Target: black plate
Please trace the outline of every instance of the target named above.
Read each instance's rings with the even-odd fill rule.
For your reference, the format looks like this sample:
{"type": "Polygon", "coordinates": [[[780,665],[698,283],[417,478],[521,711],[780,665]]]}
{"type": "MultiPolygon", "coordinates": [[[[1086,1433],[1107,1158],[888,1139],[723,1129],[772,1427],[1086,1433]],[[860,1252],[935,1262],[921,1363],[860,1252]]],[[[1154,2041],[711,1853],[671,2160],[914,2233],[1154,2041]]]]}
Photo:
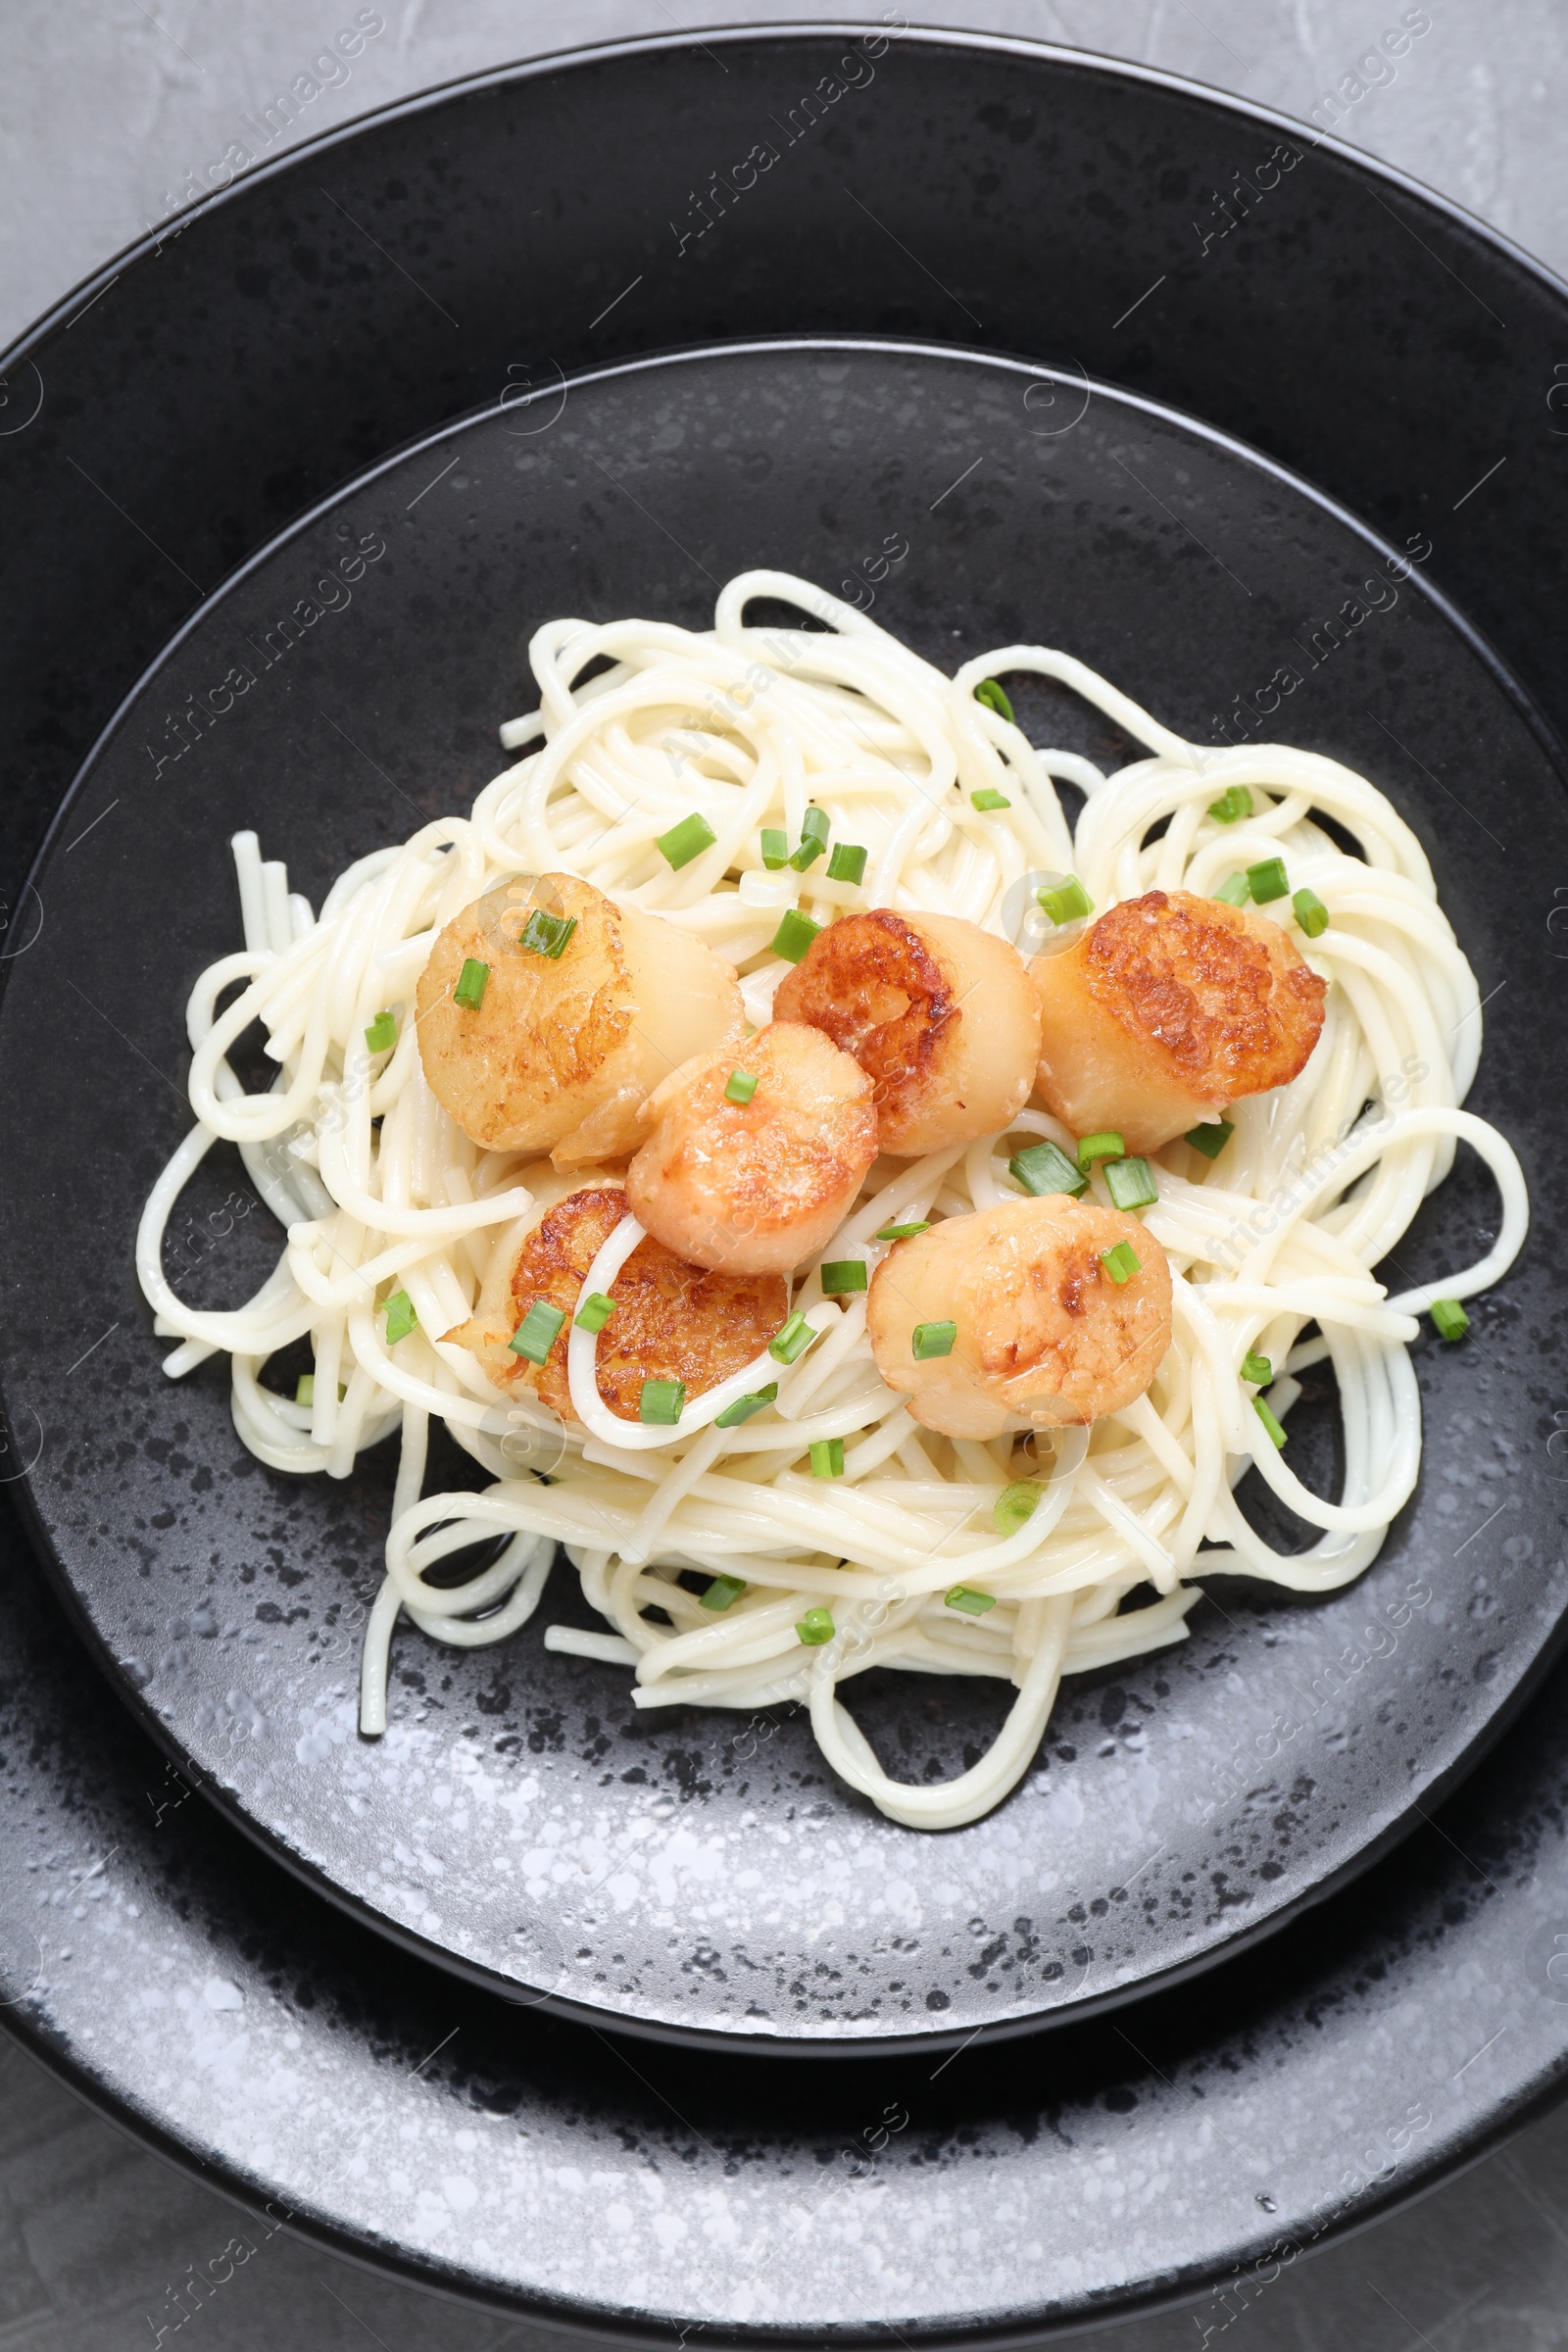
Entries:
{"type": "MultiPolygon", "coordinates": [[[[1418,1345],[1428,1443],[1422,1485],[1367,1578],[1320,1603],[1226,1582],[1178,1650],[1070,1683],[1033,1771],[992,1817],[940,1838],[890,1825],[822,1766],[802,1714],[635,1713],[625,1672],[545,1652],[548,1622],[594,1623],[564,1561],[532,1625],[503,1649],[455,1653],[400,1636],[386,1740],[354,1733],[357,1628],[379,1578],[392,1448],[346,1483],[287,1480],[255,1464],[228,1424],[226,1365],[168,1385],[125,1261],[142,1197],[181,1132],[182,1003],[198,970],[240,943],[227,837],[252,823],[315,903],[349,860],[467,801],[498,765],[495,723],[530,704],[525,643],[556,612],[706,620],[719,581],[767,563],[838,587],[897,540],[909,549],[877,592],[875,614],[941,663],[1024,637],[1067,647],[1200,740],[1292,662],[1285,735],[1381,778],[1423,838],[1485,996],[1499,983],[1517,900],[1519,805],[1530,804],[1532,855],[1568,872],[1568,807],[1520,706],[1412,564],[1240,447],[1122,393],[973,356],[849,346],[733,350],[576,380],[463,425],[368,474],[249,564],[185,629],[100,747],[35,877],[42,932],[14,967],[0,1026],[0,1083],[13,1109],[0,1161],[15,1284],[0,1349],[14,1425],[48,1424],[30,1491],[59,1570],[100,1646],[196,1778],[318,1885],[400,1938],[469,1973],[657,2033],[716,2033],[795,2047],[920,2036],[944,2042],[1122,2000],[1277,1924],[1388,1844],[1495,1729],[1544,1660],[1568,1598],[1547,1462],[1518,1460],[1506,1409],[1546,1350],[1562,1239],[1543,1229],[1459,1349],[1418,1345]],[[1319,624],[1351,610],[1363,619],[1336,646],[1319,624]],[[180,728],[195,694],[221,714],[180,728]]],[[[1001,1687],[877,1674],[852,1699],[878,1749],[916,1782],[955,1775],[992,1737],[1010,1695],[1001,1687]]],[[[165,1263],[198,1304],[247,1296],[281,1240],[227,1150],[213,1152],[172,1227],[165,1263]]],[[[1545,1183],[1568,1124],[1538,1084],[1550,983],[1515,976],[1474,1095],[1545,1183]]],[[[1494,1211],[1490,1183],[1468,1158],[1397,1249],[1395,1287],[1469,1261],[1494,1211]]],[[[1295,1422],[1295,1459],[1324,1489],[1337,1478],[1333,1390],[1316,1383],[1295,1422]]],[[[1036,737],[1127,757],[1093,714],[1045,692],[1023,709],[1036,737]]]]}

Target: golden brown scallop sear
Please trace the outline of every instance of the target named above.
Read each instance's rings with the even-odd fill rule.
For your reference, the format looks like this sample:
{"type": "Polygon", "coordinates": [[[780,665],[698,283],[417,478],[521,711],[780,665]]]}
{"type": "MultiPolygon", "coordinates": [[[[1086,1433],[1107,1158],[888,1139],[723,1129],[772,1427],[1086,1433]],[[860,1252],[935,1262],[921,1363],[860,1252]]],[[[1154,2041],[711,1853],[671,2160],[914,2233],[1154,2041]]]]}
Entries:
{"type": "Polygon", "coordinates": [[[881,1149],[898,1156],[915,1156],[1004,1128],[1031,1093],[1040,1048],[1040,1015],[1025,965],[1009,944],[957,917],[877,909],[841,918],[820,932],[773,999],[777,1019],[811,1023],[859,1063],[873,1083],[881,1149]]]}
{"type": "Polygon", "coordinates": [[[1074,1133],[1120,1132],[1131,1153],[1147,1152],[1218,1114],[1232,1101],[1288,1084],[1304,1066],[1321,1033],[1326,982],[1311,970],[1280,924],[1221,901],[1154,890],[1109,908],[1068,950],[1033,959],[1030,969],[1043,1016],[1038,1096],[1074,1133]]]}
{"type": "Polygon", "coordinates": [[[644,1105],[651,1131],[627,1169],[627,1191],[633,1211],[650,1233],[694,1264],[734,1273],[785,1272],[818,1254],[847,1214],[879,1149],[871,1082],[856,1060],[809,1024],[777,1020],[735,1051],[700,1055],[670,1074],[644,1105]]]}
{"type": "MultiPolygon", "coordinates": [[[[601,1396],[612,1415],[636,1423],[643,1383],[646,1379],[680,1380],[692,1400],[755,1359],[789,1316],[789,1286],[777,1275],[729,1277],[687,1264],[650,1236],[639,1244],[608,1292],[615,1306],[598,1338],[596,1365],[601,1396]]],[[[498,1243],[473,1318],[441,1336],[470,1348],[495,1387],[529,1389],[564,1420],[573,1421],[566,1368],[566,1348],[583,1282],[599,1250],[628,1209],[620,1183],[598,1178],[538,1208],[498,1243]],[[507,1345],[537,1300],[559,1308],[565,1318],[541,1367],[512,1352],[507,1345]]]]}
{"type": "Polygon", "coordinates": [[[630,1152],[639,1139],[638,1107],[665,1072],[695,1053],[744,1037],[744,1010],[733,971],[701,941],[656,914],[622,906],[575,876],[515,877],[468,905],[438,934],[416,991],[417,1031],[424,1075],[435,1097],[469,1137],[489,1149],[550,1152],[558,1166],[569,1168],[630,1152]],[[457,994],[467,963],[484,965],[482,996],[476,1006],[457,994]]]}
{"type": "Polygon", "coordinates": [[[889,1386],[907,1394],[909,1411],[923,1426],[954,1437],[989,1440],[1010,1428],[1081,1425],[1127,1405],[1147,1390],[1172,1341],[1172,1284],[1160,1244],[1132,1215],[1061,1195],[1014,1201],[940,1222],[923,1234],[898,1243],[871,1278],[866,1322],[878,1370],[889,1386]],[[917,1326],[950,1323],[956,1327],[950,1353],[917,1359],[912,1347],[917,1326]],[[1122,1244],[1138,1263],[1118,1282],[1104,1261],[1122,1244]]]}

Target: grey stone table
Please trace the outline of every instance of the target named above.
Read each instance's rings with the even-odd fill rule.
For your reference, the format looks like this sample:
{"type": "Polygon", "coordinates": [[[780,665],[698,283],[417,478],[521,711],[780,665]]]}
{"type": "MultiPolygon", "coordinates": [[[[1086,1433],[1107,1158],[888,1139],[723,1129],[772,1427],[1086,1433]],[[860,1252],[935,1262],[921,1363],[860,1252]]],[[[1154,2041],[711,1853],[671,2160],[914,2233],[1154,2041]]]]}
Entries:
{"type": "MultiPolygon", "coordinates": [[[[0,9],[0,348],[89,270],[208,184],[214,164],[259,161],[411,91],[566,44],[739,21],[879,20],[884,8],[752,0],[5,0],[0,9]],[[342,25],[378,24],[344,79],[287,110],[276,105],[342,25]]],[[[1187,75],[1314,123],[1417,175],[1568,275],[1568,152],[1559,122],[1568,82],[1568,7],[1563,0],[1435,0],[1414,12],[1397,0],[906,0],[913,22],[1015,33],[1111,53],[1187,75]],[[1428,22],[1389,79],[1356,73],[1382,31],[1418,14],[1428,22]]],[[[1101,2352],[1169,2352],[1230,2337],[1224,2352],[1298,2346],[1301,2352],[1526,2352],[1568,2343],[1568,2106],[1412,2208],[1285,2273],[1255,2315],[1209,2303],[1084,2336],[1101,2352]]],[[[231,2234],[232,2208],[116,2132],[9,2044],[0,2040],[0,2352],[116,2352],[151,2342],[171,2285],[231,2234]]],[[[209,2352],[345,2351],[373,2341],[387,2352],[515,2352],[536,2340],[529,2328],[459,2308],[276,2232],[198,2329],[209,2352]]]]}

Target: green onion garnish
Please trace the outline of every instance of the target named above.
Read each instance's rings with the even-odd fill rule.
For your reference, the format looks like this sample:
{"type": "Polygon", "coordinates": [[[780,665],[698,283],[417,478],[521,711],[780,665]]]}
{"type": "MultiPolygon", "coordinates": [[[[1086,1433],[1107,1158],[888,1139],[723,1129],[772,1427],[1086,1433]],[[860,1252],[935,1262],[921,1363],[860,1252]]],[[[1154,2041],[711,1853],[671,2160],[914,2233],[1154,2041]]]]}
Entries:
{"type": "Polygon", "coordinates": [[[997,1596],[984,1593],[962,1585],[956,1585],[945,1594],[945,1606],[974,1616],[982,1615],[995,1606],[997,1596]]]}
{"type": "Polygon", "coordinates": [[[974,699],[991,709],[1009,722],[1013,721],[1013,710],[1008,698],[1003,688],[995,679],[987,678],[979,682],[974,691],[974,699]]]}
{"type": "Polygon", "coordinates": [[[656,839],[656,845],[673,870],[678,870],[715,843],[717,837],[706,818],[699,812],[694,811],[656,839]]]}
{"type": "Polygon", "coordinates": [[[1251,814],[1253,808],[1250,793],[1245,785],[1232,785],[1220,800],[1208,806],[1207,813],[1218,822],[1226,824],[1233,823],[1251,814]]]}
{"type": "Polygon", "coordinates": [[[1206,1123],[1185,1133],[1184,1140],[1212,1162],[1224,1149],[1234,1131],[1233,1124],[1222,1118],[1216,1122],[1206,1123]]]}
{"type": "Polygon", "coordinates": [[[857,886],[862,883],[868,856],[867,850],[862,846],[840,842],[832,849],[827,869],[827,878],[857,886]]]}
{"type": "Polygon", "coordinates": [[[867,1287],[868,1275],[864,1261],[857,1259],[823,1262],[818,1269],[824,1295],[830,1297],[864,1291],[867,1287]]]}
{"type": "Polygon", "coordinates": [[[1250,887],[1248,874],[1240,871],[1232,873],[1213,895],[1215,899],[1238,908],[1246,906],[1250,895],[1250,887]]]}
{"type": "Polygon", "coordinates": [[[509,1350],[539,1366],[545,1363],[552,1346],[565,1321],[565,1311],[541,1298],[535,1300],[509,1343],[509,1350]]]}
{"type": "Polygon", "coordinates": [[[1270,1358],[1250,1350],[1244,1357],[1240,1377],[1247,1383],[1258,1386],[1266,1386],[1273,1380],[1273,1372],[1270,1358]]]}
{"type": "Polygon", "coordinates": [[[394,1013],[390,1008],[384,1008],[377,1012],[371,1023],[367,1026],[364,1033],[368,1049],[373,1054],[388,1051],[396,1044],[397,1028],[394,1013]]]}
{"type": "Polygon", "coordinates": [[[1290,887],[1283,858],[1276,857],[1250,866],[1247,870],[1247,879],[1253,902],[1260,905],[1288,896],[1290,887]]]}
{"type": "Polygon", "coordinates": [[[808,1646],[821,1645],[832,1640],[835,1631],[830,1610],[824,1606],[815,1606],[808,1609],[803,1620],[797,1622],[795,1629],[802,1643],[808,1646]]]}
{"type": "Polygon", "coordinates": [[[922,1234],[930,1229],[928,1221],[913,1220],[908,1222],[892,1224],[879,1230],[874,1238],[878,1241],[891,1243],[922,1234]]]}
{"type": "Polygon", "coordinates": [[[477,1011],[481,1006],[487,986],[490,966],[482,960],[466,958],[458,981],[453,992],[454,1002],[464,1008],[477,1011]]]}
{"type": "Polygon", "coordinates": [[[987,812],[1010,808],[1012,804],[1008,798],[995,788],[989,787],[970,792],[971,806],[978,811],[987,812]]]}
{"type": "Polygon", "coordinates": [[[639,1397],[639,1419],[644,1425],[675,1426],[679,1422],[685,1403],[685,1383],[674,1379],[644,1379],[639,1397]]]}
{"type": "Polygon", "coordinates": [[[1098,1160],[1119,1160],[1125,1156],[1125,1143],[1121,1134],[1113,1131],[1101,1131],[1080,1139],[1077,1146],[1077,1162],[1080,1172],[1086,1176],[1090,1173],[1094,1162],[1098,1160]]]}
{"type": "Polygon", "coordinates": [[[771,952],[792,963],[800,963],[822,928],[797,907],[786,909],[771,943],[771,952]]]}
{"type": "Polygon", "coordinates": [[[1429,1310],[1432,1321],[1441,1338],[1446,1342],[1453,1342],[1462,1338],[1470,1327],[1470,1318],[1460,1302],[1453,1299],[1439,1299],[1432,1302],[1429,1310]]]}
{"type": "Polygon", "coordinates": [[[1114,1205],[1125,1212],[1158,1203],[1158,1191],[1148,1159],[1139,1155],[1108,1163],[1104,1171],[1106,1184],[1114,1205]]]}
{"type": "Polygon", "coordinates": [[[787,1364],[793,1364],[808,1348],[817,1335],[801,1310],[795,1310],[768,1344],[768,1351],[775,1359],[787,1364]]]}
{"type": "Polygon", "coordinates": [[[911,1335],[911,1352],[914,1360],[926,1360],[945,1357],[951,1354],[956,1344],[957,1325],[954,1319],[916,1324],[911,1335]]]}
{"type": "Polygon", "coordinates": [[[406,1337],[417,1326],[417,1314],[407,1290],[399,1290],[386,1300],[386,1341],[391,1346],[406,1337]]]}
{"type": "Polygon", "coordinates": [[[1127,1241],[1120,1241],[1111,1249],[1100,1254],[1100,1261],[1105,1268],[1112,1281],[1119,1286],[1124,1284],[1142,1269],[1142,1263],[1127,1241]]]}
{"type": "Polygon", "coordinates": [[[1276,1448],[1283,1448],[1287,1441],[1287,1434],[1262,1396],[1255,1396],[1253,1400],[1254,1409],[1266,1432],[1276,1448]]]}
{"type": "Polygon", "coordinates": [[[304,1408],[314,1408],[314,1374],[303,1374],[298,1378],[294,1401],[304,1408]]]}
{"type": "Polygon", "coordinates": [[[844,1475],[844,1439],[840,1437],[827,1440],[810,1442],[809,1448],[810,1475],[814,1478],[835,1478],[844,1475]]]}
{"type": "Polygon", "coordinates": [[[777,1382],[767,1384],[761,1391],[741,1396],[716,1416],[714,1426],[725,1429],[740,1425],[776,1400],[778,1391],[777,1382]]]}
{"type": "Polygon", "coordinates": [[[1331,917],[1326,906],[1309,888],[1304,887],[1294,892],[1293,906],[1299,928],[1308,938],[1317,938],[1328,927],[1331,917]]]}
{"type": "Polygon", "coordinates": [[[756,1091],[758,1080],[756,1075],[738,1067],[730,1071],[724,1091],[724,1100],[732,1103],[743,1105],[750,1102],[756,1091]]]}
{"type": "Polygon", "coordinates": [[[787,864],[789,856],[787,834],[783,829],[763,828],[760,837],[762,861],[765,868],[770,871],[778,870],[787,864]]]}
{"type": "Polygon", "coordinates": [[[1036,1198],[1054,1194],[1081,1195],[1087,1187],[1088,1179],[1054,1142],[1046,1141],[1023,1150],[1008,1160],[1008,1171],[1025,1191],[1036,1198]]]}
{"type": "Polygon", "coordinates": [[[573,1319],[574,1327],[595,1335],[603,1329],[610,1316],[615,1309],[616,1302],[604,1294],[594,1293],[581,1300],[573,1319]]]}
{"type": "Polygon", "coordinates": [[[559,959],[576,928],[578,918],[557,916],[537,907],[529,915],[519,934],[517,944],[521,950],[555,959],[559,959]]]}
{"type": "Polygon", "coordinates": [[[1036,894],[1037,901],[1054,924],[1060,925],[1089,915],[1093,910],[1093,902],[1076,876],[1069,875],[1062,884],[1041,888],[1036,894]]]}
{"type": "Polygon", "coordinates": [[[813,806],[807,808],[803,816],[801,844],[789,859],[790,866],[803,872],[824,853],[830,833],[831,821],[825,810],[813,806]]]}
{"type": "Polygon", "coordinates": [[[713,1579],[699,1597],[699,1606],[716,1613],[726,1611],[747,1588],[744,1580],[725,1574],[713,1579]]]}
{"type": "Polygon", "coordinates": [[[1033,1515],[1041,1497],[1041,1487],[1037,1481],[1025,1480],[1010,1484],[999,1494],[993,1505],[992,1519],[995,1530],[1003,1536],[1011,1536],[1033,1515]]]}

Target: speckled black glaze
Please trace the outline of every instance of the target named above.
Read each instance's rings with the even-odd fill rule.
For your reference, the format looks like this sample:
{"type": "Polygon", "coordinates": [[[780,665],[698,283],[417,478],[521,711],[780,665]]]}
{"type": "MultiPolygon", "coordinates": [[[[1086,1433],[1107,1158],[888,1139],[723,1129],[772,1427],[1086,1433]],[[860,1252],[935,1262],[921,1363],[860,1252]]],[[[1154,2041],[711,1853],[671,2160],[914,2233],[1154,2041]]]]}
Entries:
{"type": "MultiPolygon", "coordinates": [[[[356,1631],[379,1581],[390,1461],[338,1485],[261,1469],[229,1428],[225,1363],[169,1385],[126,1261],[141,1196],[181,1132],[182,1002],[201,964],[240,944],[227,837],[251,823],[316,904],[346,863],[469,798],[500,764],[495,724],[532,702],[523,649],[548,616],[642,612],[702,625],[717,581],[760,560],[830,584],[889,545],[908,547],[877,595],[876,615],[942,663],[1024,637],[1073,649],[1185,733],[1295,659],[1283,733],[1382,776],[1425,841],[1485,994],[1506,975],[1513,991],[1473,1098],[1540,1165],[1558,1130],[1541,1117],[1536,1042],[1550,1003],[1506,955],[1517,868],[1497,835],[1530,798],[1537,850],[1568,867],[1568,805],[1508,695],[1401,564],[1270,468],[1130,399],[977,359],[849,347],[747,350],[636,367],[508,407],[378,468],[259,560],[180,636],[100,750],[35,880],[46,922],[11,979],[0,1028],[0,1081],[15,1108],[0,1170],[19,1281],[0,1346],[14,1420],[31,1405],[47,1431],[30,1489],[52,1547],[98,1641],[198,1779],[325,1888],[406,1940],[473,1972],[645,2027],[797,2041],[965,2034],[1121,1998],[1270,1924],[1377,1850],[1454,1771],[1542,1660],[1568,1599],[1548,1461],[1524,1449],[1507,1402],[1553,1352],[1548,1289],[1561,1242],[1544,1229],[1458,1349],[1420,1343],[1428,1455],[1420,1491],[1361,1584],[1316,1604],[1221,1586],[1179,1649],[1070,1685],[1034,1770],[996,1814],[941,1838],[891,1825],[825,1770],[800,1709],[751,1720],[687,1707],[638,1717],[624,1671],[546,1652],[549,1621],[592,1622],[563,1559],[534,1624],[503,1649],[449,1652],[412,1632],[397,1642],[388,1738],[355,1733],[356,1631]],[[199,736],[166,716],[225,676],[224,709],[199,736]],[[1312,662],[1316,623],[1360,595],[1355,635],[1312,662]],[[1462,808],[1442,779],[1467,745],[1462,808]]],[[[876,1675],[852,1695],[878,1747],[910,1780],[948,1778],[982,1750],[1011,1694],[979,1683],[876,1675]]],[[[165,1254],[170,1273],[203,1302],[247,1296],[282,1239],[232,1152],[212,1153],[165,1254]]],[[[1433,1200],[1387,1271],[1396,1286],[1473,1256],[1491,1187],[1472,1164],[1433,1200]]],[[[1022,710],[1036,736],[1112,751],[1104,724],[1044,693],[1022,710]]],[[[1333,1482],[1335,1406],[1302,1413],[1294,1458],[1333,1482]]],[[[456,1455],[447,1480],[484,1483],[456,1455]]]]}
{"type": "MultiPolygon", "coordinates": [[[[1407,183],[1325,143],[1229,239],[1199,252],[1191,210],[1294,128],[1138,71],[1000,43],[909,34],[879,61],[872,104],[847,100],[735,217],[673,259],[668,211],[830,68],[838,38],[710,34],[728,71],[673,43],[448,93],[286,159],[164,244],[110,266],[5,365],[26,422],[1,440],[0,692],[10,761],[0,869],[7,958],[38,937],[39,908],[23,887],[32,849],[97,732],[204,590],[297,512],[377,456],[500,393],[513,364],[542,378],[646,348],[756,333],[864,332],[987,341],[1168,399],[1310,475],[1396,541],[1430,523],[1430,575],[1492,637],[1561,733],[1568,722],[1559,597],[1561,447],[1544,398],[1568,336],[1568,299],[1532,262],[1407,183]],[[322,181],[451,304],[445,319],[339,225],[322,181]],[[591,323],[640,270],[646,295],[591,323]]],[[[484,1996],[353,1926],[220,1824],[115,1705],[8,1528],[0,1586],[0,1945],[14,2030],[112,2113],[272,2215],[360,2255],[600,2336],[840,2340],[1030,2338],[1245,2271],[1248,2299],[1328,2229],[1350,2226],[1478,2150],[1568,2075],[1568,2007],[1548,1971],[1568,1944],[1568,1674],[1563,1669],[1459,1794],[1366,1880],[1172,1994],[1000,2051],[824,2067],[637,2046],[484,1996]]],[[[1539,987],[1559,876],[1538,857],[1532,802],[1507,932],[1482,944],[1539,987]]],[[[1527,1453],[1544,1454],[1564,1397],[1555,1356],[1505,1406],[1527,1453]]],[[[1544,1095],[1561,1093],[1557,1023],[1538,1039],[1544,1095]]],[[[24,1463],[42,1434],[22,1410],[6,1445],[24,1463]]]]}

